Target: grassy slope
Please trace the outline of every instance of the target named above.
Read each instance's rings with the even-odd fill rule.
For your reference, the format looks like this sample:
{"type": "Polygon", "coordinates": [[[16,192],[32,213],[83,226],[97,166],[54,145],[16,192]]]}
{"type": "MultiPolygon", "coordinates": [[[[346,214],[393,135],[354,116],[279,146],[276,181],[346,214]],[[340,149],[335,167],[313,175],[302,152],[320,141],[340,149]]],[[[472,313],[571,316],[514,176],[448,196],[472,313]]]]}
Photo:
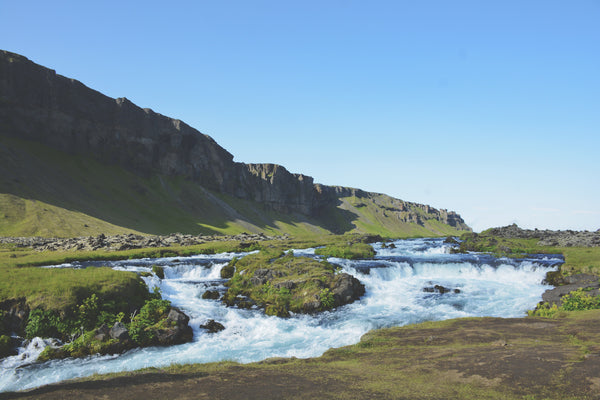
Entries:
{"type": "Polygon", "coordinates": [[[246,231],[273,234],[287,233],[294,236],[317,236],[329,233],[362,232],[376,233],[391,237],[430,236],[456,234],[460,232],[435,221],[426,221],[425,227],[403,223],[385,214],[385,210],[373,201],[365,200],[366,208],[353,207],[349,199],[344,199],[341,205],[325,211],[317,218],[309,218],[300,214],[290,215],[267,210],[260,204],[210,192],[197,185],[182,178],[159,176],[140,177],[115,166],[106,166],[90,158],[68,155],[39,144],[0,136],[0,236],[47,236],[67,237],[132,232],[154,234],[177,232],[200,234],[234,234],[246,231]]]}

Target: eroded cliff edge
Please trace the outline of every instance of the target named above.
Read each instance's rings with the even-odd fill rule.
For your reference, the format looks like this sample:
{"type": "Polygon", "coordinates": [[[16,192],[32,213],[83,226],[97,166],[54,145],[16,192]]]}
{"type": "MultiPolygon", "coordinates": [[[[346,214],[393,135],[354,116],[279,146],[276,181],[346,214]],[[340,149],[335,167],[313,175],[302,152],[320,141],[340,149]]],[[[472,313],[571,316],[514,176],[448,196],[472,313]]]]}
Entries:
{"type": "Polygon", "coordinates": [[[460,230],[470,230],[458,214],[359,190],[315,184],[310,176],[291,173],[281,166],[273,164],[246,164],[233,161],[233,156],[210,137],[180,121],[137,106],[125,98],[113,99],[87,87],[78,81],[58,75],[55,71],[36,64],[23,56],[6,51],[0,51],[0,135],[38,142],[69,154],[90,156],[105,164],[117,165],[142,176],[156,174],[185,177],[209,190],[260,203],[275,211],[317,217],[331,208],[341,205],[341,198],[350,196],[372,200],[385,197],[380,207],[383,213],[405,223],[423,225],[424,220],[434,220],[460,230]]]}

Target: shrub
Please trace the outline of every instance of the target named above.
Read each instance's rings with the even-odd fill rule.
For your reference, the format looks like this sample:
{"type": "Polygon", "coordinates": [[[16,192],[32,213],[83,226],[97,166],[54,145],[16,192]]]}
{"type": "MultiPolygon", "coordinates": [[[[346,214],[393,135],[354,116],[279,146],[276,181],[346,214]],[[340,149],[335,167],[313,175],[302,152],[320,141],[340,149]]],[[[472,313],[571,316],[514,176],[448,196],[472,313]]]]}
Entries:
{"type": "Polygon", "coordinates": [[[333,294],[329,288],[324,288],[321,292],[319,296],[321,304],[321,310],[327,310],[333,308],[335,302],[333,294]]]}
{"type": "Polygon", "coordinates": [[[151,299],[141,309],[139,313],[135,316],[131,322],[129,330],[129,334],[132,340],[142,346],[147,346],[153,344],[155,337],[155,333],[152,328],[154,327],[166,318],[167,314],[171,307],[171,302],[167,300],[151,299]]]}
{"type": "Polygon", "coordinates": [[[600,308],[600,296],[592,296],[588,293],[581,289],[579,289],[569,293],[562,298],[562,309],[569,311],[578,311],[596,309],[600,308]]]}
{"type": "Polygon", "coordinates": [[[56,312],[49,310],[44,310],[39,308],[33,310],[30,312],[27,325],[25,329],[26,338],[30,339],[36,337],[41,337],[46,338],[50,337],[61,338],[68,338],[72,333],[78,329],[76,321],[68,318],[61,319],[56,312]]]}

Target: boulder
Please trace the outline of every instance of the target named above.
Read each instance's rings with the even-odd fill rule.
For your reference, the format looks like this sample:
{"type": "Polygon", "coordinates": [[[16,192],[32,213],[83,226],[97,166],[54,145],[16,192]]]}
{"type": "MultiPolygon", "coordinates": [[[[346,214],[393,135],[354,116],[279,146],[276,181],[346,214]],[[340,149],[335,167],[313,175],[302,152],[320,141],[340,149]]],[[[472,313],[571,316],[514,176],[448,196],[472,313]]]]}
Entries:
{"type": "Polygon", "coordinates": [[[172,307],[169,312],[167,318],[167,320],[174,322],[178,325],[187,325],[189,321],[189,317],[184,313],[180,310],[174,307],[172,307]]]}
{"type": "Polygon", "coordinates": [[[334,306],[339,306],[350,303],[360,298],[365,292],[365,287],[358,279],[346,273],[340,273],[335,280],[332,289],[334,300],[334,306]]]}
{"type": "Polygon", "coordinates": [[[207,330],[208,333],[216,333],[225,329],[225,328],[222,324],[211,319],[204,324],[200,325],[200,328],[203,329],[207,330]]]}
{"type": "Polygon", "coordinates": [[[124,341],[129,340],[129,333],[126,326],[121,322],[116,322],[111,329],[110,328],[109,334],[112,339],[116,339],[120,341],[124,341]]]}
{"type": "Polygon", "coordinates": [[[100,341],[104,341],[110,337],[110,329],[106,324],[102,324],[96,331],[95,333],[94,339],[100,341]]]}
{"type": "Polygon", "coordinates": [[[220,297],[220,295],[218,291],[214,290],[208,290],[204,292],[202,296],[202,299],[207,299],[218,300],[220,297]]]}

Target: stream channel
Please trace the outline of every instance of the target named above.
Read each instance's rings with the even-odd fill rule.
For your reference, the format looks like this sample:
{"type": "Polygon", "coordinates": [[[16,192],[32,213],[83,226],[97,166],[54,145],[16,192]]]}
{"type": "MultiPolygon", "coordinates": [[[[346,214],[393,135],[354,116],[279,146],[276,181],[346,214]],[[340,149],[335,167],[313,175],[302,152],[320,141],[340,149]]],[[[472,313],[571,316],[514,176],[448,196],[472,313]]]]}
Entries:
{"type": "MultiPolygon", "coordinates": [[[[161,280],[154,276],[144,278],[150,289],[159,285],[163,296],[189,315],[194,334],[193,342],[175,346],[135,349],[120,355],[96,356],[80,359],[55,360],[43,363],[33,362],[47,342],[37,337],[21,350],[19,355],[6,358],[0,362],[0,392],[22,390],[65,380],[94,374],[132,370],[148,367],[161,367],[176,363],[203,363],[226,360],[248,363],[272,357],[294,357],[303,358],[320,356],[328,349],[357,343],[362,335],[372,329],[410,324],[424,321],[477,316],[522,317],[540,301],[542,293],[551,287],[542,284],[545,274],[565,261],[560,255],[534,255],[521,259],[496,258],[481,253],[449,254],[450,246],[441,239],[410,239],[394,241],[395,248],[383,248],[381,242],[373,245],[377,253],[374,259],[353,261],[334,258],[327,259],[359,279],[366,286],[366,293],[358,302],[314,315],[294,315],[287,319],[266,315],[259,309],[239,309],[227,307],[217,300],[205,300],[200,297],[207,289],[225,291],[219,270],[229,261],[246,253],[229,253],[186,257],[63,264],[55,267],[78,268],[108,265],[118,270],[135,271],[150,271],[153,264],[164,266],[165,279],[161,280]],[[198,327],[210,318],[222,323],[226,329],[218,333],[210,334],[198,327]],[[445,293],[430,292],[436,284],[451,290],[445,293]]],[[[314,257],[314,249],[293,250],[295,255],[314,257]]]]}

